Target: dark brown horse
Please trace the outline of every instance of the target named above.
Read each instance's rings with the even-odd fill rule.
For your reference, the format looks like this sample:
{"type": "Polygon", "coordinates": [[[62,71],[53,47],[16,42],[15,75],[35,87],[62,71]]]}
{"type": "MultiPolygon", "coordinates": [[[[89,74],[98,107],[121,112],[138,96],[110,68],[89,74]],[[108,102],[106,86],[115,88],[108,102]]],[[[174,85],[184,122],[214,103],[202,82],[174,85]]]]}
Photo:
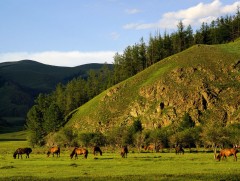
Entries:
{"type": "Polygon", "coordinates": [[[128,150],[127,146],[124,146],[123,148],[122,146],[121,153],[122,158],[127,158],[128,150]]]}
{"type": "Polygon", "coordinates": [[[237,161],[237,156],[238,150],[234,148],[227,148],[229,149],[224,149],[220,150],[220,152],[216,158],[217,159],[220,161],[222,159],[223,160],[224,158],[227,159],[225,158],[233,155],[234,156],[234,160],[237,161]]]}
{"type": "Polygon", "coordinates": [[[84,148],[81,148],[75,147],[71,154],[70,155],[71,160],[75,154],[75,159],[79,158],[78,157],[78,155],[84,155],[84,158],[88,159],[87,158],[88,154],[88,150],[84,148]]]}
{"type": "Polygon", "coordinates": [[[60,147],[54,146],[56,147],[52,147],[48,150],[47,155],[49,157],[51,153],[53,156],[53,158],[55,153],[57,156],[58,157],[60,157],[60,147]]]}
{"type": "Polygon", "coordinates": [[[184,154],[184,150],[182,146],[176,146],[175,149],[175,153],[178,154],[182,154],[180,153],[184,154]]]}
{"type": "Polygon", "coordinates": [[[26,158],[29,158],[29,154],[33,151],[32,150],[31,148],[19,148],[14,152],[13,156],[15,160],[17,155],[18,155],[18,160],[19,158],[19,154],[21,157],[22,160],[22,154],[26,154],[26,158]]]}
{"type": "Polygon", "coordinates": [[[102,157],[102,152],[100,148],[101,147],[96,146],[95,145],[93,149],[93,153],[95,156],[98,151],[102,157]]]}

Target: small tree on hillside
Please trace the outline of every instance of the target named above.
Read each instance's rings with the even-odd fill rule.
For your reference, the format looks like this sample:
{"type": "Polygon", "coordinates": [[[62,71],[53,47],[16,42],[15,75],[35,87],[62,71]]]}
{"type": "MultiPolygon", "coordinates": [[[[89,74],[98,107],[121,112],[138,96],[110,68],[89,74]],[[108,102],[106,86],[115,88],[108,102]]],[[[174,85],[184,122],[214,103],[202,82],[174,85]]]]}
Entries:
{"type": "Polygon", "coordinates": [[[160,148],[166,147],[164,148],[168,147],[168,143],[169,131],[167,127],[163,128],[158,128],[154,130],[151,131],[150,135],[150,139],[152,143],[154,143],[156,151],[158,152],[160,148]]]}
{"type": "Polygon", "coordinates": [[[220,124],[216,122],[210,122],[210,123],[205,125],[202,129],[201,140],[202,138],[203,143],[208,144],[206,145],[211,145],[213,149],[214,153],[214,158],[216,158],[217,152],[217,147],[221,145],[223,145],[229,142],[230,134],[229,136],[229,131],[224,127],[220,124]]]}
{"type": "Polygon", "coordinates": [[[143,129],[142,124],[140,120],[135,120],[133,123],[128,129],[127,133],[123,136],[124,142],[125,144],[134,145],[134,141],[135,143],[134,138],[135,134],[140,133],[141,133],[143,129]]]}

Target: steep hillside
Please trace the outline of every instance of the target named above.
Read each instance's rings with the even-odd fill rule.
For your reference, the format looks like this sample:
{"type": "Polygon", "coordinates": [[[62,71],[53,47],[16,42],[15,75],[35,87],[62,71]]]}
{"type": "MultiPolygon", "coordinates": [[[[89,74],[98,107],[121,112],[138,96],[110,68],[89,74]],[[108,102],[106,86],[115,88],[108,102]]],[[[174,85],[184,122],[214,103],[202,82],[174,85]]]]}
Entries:
{"type": "Polygon", "coordinates": [[[240,88],[240,41],[236,41],[228,44],[211,46],[207,45],[196,45],[176,55],[169,57],[150,67],[144,71],[129,79],[109,89],[96,97],[81,107],[71,113],[68,117],[69,123],[65,126],[71,126],[78,131],[105,131],[109,128],[123,124],[131,124],[135,119],[140,119],[144,127],[149,129],[168,125],[172,123],[181,121],[184,114],[188,113],[196,124],[213,119],[216,119],[224,123],[240,121],[240,96],[239,92],[240,88]]]}
{"type": "Polygon", "coordinates": [[[96,70],[101,68],[104,64],[88,64],[75,67],[62,67],[46,65],[44,64],[29,60],[23,60],[21,61],[0,63],[0,91],[1,95],[0,104],[0,126],[23,125],[25,120],[24,119],[28,110],[33,104],[35,97],[40,93],[48,93],[54,89],[58,83],[66,83],[70,80],[76,77],[80,76],[84,78],[87,77],[87,73],[91,68],[96,70]]]}

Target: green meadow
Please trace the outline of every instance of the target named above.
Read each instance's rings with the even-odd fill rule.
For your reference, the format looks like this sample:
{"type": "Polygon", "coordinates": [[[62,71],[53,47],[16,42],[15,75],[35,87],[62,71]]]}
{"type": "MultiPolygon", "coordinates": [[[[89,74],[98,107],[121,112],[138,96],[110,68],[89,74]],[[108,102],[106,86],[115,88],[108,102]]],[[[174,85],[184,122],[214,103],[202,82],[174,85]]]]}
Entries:
{"type": "Polygon", "coordinates": [[[153,153],[149,152],[145,153],[139,153],[135,150],[130,148],[129,151],[128,158],[121,158],[118,148],[114,151],[103,148],[103,156],[94,156],[91,149],[89,147],[89,155],[87,159],[85,159],[80,155],[78,159],[70,159],[69,155],[73,148],[61,148],[61,157],[46,157],[47,148],[33,148],[33,152],[30,154],[30,158],[26,159],[24,154],[23,159],[13,159],[13,153],[16,148],[28,146],[26,141],[0,141],[0,180],[240,180],[240,163],[233,161],[233,157],[230,157],[226,160],[219,162],[213,159],[213,153],[205,152],[189,153],[187,149],[185,155],[177,155],[173,152],[159,153],[153,153]]]}

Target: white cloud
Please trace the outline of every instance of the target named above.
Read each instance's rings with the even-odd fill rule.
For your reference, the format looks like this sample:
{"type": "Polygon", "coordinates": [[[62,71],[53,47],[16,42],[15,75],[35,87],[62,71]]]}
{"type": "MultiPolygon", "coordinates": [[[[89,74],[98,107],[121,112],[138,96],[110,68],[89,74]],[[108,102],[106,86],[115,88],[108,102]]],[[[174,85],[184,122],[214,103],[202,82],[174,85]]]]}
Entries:
{"type": "Polygon", "coordinates": [[[113,40],[118,40],[120,36],[120,34],[116,32],[112,32],[111,35],[110,35],[113,40]]]}
{"type": "Polygon", "coordinates": [[[237,11],[237,6],[240,6],[240,1],[238,1],[232,4],[228,5],[222,5],[221,1],[219,0],[214,0],[210,3],[200,3],[195,6],[185,9],[174,12],[168,12],[164,14],[158,22],[148,23],[133,23],[127,24],[122,27],[125,29],[137,29],[135,30],[144,29],[175,29],[180,20],[186,25],[190,25],[194,27],[201,25],[202,22],[206,22],[209,23],[213,20],[221,16],[228,14],[233,14],[237,11]]]}
{"type": "Polygon", "coordinates": [[[127,9],[125,10],[127,14],[136,14],[141,12],[141,10],[137,9],[127,9]]]}
{"type": "Polygon", "coordinates": [[[46,64],[50,65],[63,66],[71,67],[90,63],[105,63],[105,62],[109,63],[113,63],[113,58],[116,52],[112,51],[107,51],[91,52],[87,52],[71,51],[67,52],[49,51],[45,51],[47,52],[42,52],[32,53],[24,52],[4,53],[0,53],[0,63],[2,62],[6,62],[17,61],[27,59],[33,60],[46,64]]]}

